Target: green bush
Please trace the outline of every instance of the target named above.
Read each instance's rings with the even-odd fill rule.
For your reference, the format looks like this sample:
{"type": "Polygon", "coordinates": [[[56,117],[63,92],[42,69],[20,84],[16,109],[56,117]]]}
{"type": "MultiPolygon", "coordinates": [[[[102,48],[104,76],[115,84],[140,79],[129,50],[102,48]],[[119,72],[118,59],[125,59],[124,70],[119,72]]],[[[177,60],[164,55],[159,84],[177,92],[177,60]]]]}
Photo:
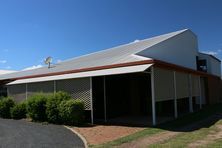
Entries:
{"type": "Polygon", "coordinates": [[[27,111],[28,115],[32,120],[37,121],[46,121],[47,117],[46,119],[46,102],[49,97],[51,97],[51,95],[47,94],[40,93],[36,94],[28,98],[27,103],[27,111]]]}
{"type": "Polygon", "coordinates": [[[15,104],[14,100],[13,100],[10,98],[4,98],[0,100],[0,117],[5,118],[11,118],[10,111],[10,110],[15,104]]]}
{"type": "Polygon", "coordinates": [[[19,119],[26,118],[26,112],[27,114],[26,106],[26,102],[22,102],[22,103],[17,104],[12,108],[11,109],[11,117],[14,119],[19,119]]]}
{"type": "Polygon", "coordinates": [[[63,123],[69,125],[79,125],[83,123],[84,115],[84,104],[83,102],[79,100],[75,100],[71,99],[71,100],[64,101],[63,100],[59,106],[59,114],[61,118],[63,123]]]}
{"type": "Polygon", "coordinates": [[[56,93],[55,94],[55,95],[51,97],[47,100],[46,107],[46,112],[48,121],[52,123],[61,123],[61,120],[59,115],[59,111],[58,107],[61,102],[66,100],[70,100],[71,98],[71,97],[68,93],[62,92],[61,91],[56,93]]]}

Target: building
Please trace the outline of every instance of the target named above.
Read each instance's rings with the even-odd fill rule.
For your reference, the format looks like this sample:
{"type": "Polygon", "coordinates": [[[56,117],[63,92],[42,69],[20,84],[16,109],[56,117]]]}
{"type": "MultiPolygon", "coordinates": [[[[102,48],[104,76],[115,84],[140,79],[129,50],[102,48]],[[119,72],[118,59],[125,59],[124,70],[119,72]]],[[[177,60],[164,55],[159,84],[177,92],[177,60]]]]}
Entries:
{"type": "MultiPolygon", "coordinates": [[[[8,88],[4,87],[4,85],[2,86],[1,84],[0,87],[0,96],[2,96],[6,97],[7,95],[7,89],[8,88]]],[[[7,70],[0,70],[0,75],[12,73],[17,71],[7,70]]]]}
{"type": "MultiPolygon", "coordinates": [[[[203,107],[203,105],[215,103],[221,101],[221,91],[218,90],[221,88],[221,61],[214,56],[198,52],[198,44],[197,37],[190,29],[186,29],[134,42],[116,47],[75,58],[55,64],[50,67],[45,67],[2,75],[0,75],[0,79],[1,85],[7,88],[7,94],[12,97],[18,102],[26,99],[31,95],[37,92],[54,92],[62,90],[70,93],[74,99],[78,98],[84,101],[86,113],[90,118],[92,123],[95,121],[112,121],[112,119],[124,119],[128,117],[142,117],[150,121],[154,125],[160,122],[167,117],[177,117],[187,112],[192,112],[203,107]]],[[[130,118],[137,121],[137,118],[130,118]]]]}

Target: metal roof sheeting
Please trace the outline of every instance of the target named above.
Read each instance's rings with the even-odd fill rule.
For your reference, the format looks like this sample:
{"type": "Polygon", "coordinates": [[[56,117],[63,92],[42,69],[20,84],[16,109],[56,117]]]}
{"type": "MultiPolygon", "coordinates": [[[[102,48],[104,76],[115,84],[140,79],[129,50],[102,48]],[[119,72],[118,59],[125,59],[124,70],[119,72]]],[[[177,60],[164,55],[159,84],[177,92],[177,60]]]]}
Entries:
{"type": "Polygon", "coordinates": [[[7,70],[0,70],[0,75],[12,73],[17,71],[7,70]]]}
{"type": "Polygon", "coordinates": [[[0,80],[13,79],[21,77],[23,77],[35,75],[48,74],[57,72],[61,72],[70,70],[81,69],[100,66],[101,66],[124,63],[130,62],[141,61],[145,59],[150,59],[149,57],[145,57],[137,55],[136,56],[137,53],[146,49],[161,42],[166,40],[179,34],[186,31],[188,29],[178,31],[166,34],[143,40],[119,46],[105,50],[82,56],[65,61],[56,64],[49,68],[47,66],[31,70],[20,71],[15,73],[3,75],[0,75],[0,80]]]}
{"type": "Polygon", "coordinates": [[[61,80],[67,79],[80,78],[86,77],[99,76],[109,75],[122,74],[129,73],[142,72],[151,67],[153,65],[151,64],[146,64],[142,65],[132,66],[124,67],[114,68],[99,70],[84,72],[69,74],[60,75],[52,76],[42,77],[26,79],[17,80],[7,84],[8,85],[20,84],[27,83],[42,82],[46,81],[61,80]]]}

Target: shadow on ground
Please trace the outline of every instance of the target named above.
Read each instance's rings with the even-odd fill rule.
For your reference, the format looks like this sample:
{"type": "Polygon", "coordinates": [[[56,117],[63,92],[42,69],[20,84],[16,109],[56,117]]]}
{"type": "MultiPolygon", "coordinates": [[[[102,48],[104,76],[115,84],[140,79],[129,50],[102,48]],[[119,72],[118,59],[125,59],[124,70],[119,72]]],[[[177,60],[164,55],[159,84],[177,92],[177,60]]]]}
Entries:
{"type": "Polygon", "coordinates": [[[101,125],[111,126],[115,125],[119,126],[138,127],[149,127],[167,130],[169,131],[184,132],[188,132],[198,130],[198,129],[211,127],[213,125],[222,118],[222,104],[217,104],[213,105],[205,106],[204,108],[193,113],[186,114],[178,118],[171,121],[167,121],[158,125],[154,127],[152,126],[148,126],[144,124],[130,124],[128,123],[111,121],[106,123],[102,122],[97,122],[97,124],[96,125],[86,124],[81,126],[84,127],[89,127],[89,128],[94,126],[101,125]]]}

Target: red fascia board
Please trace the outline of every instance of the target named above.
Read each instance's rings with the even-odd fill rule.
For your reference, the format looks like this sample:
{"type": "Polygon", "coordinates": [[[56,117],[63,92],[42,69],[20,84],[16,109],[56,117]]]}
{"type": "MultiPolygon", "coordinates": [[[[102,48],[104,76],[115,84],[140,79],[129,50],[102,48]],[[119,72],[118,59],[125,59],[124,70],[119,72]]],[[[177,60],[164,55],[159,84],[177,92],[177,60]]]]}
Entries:
{"type": "Polygon", "coordinates": [[[179,66],[175,64],[165,62],[158,60],[154,60],[155,66],[158,67],[159,67],[171,70],[179,71],[193,74],[207,77],[213,77],[221,79],[219,78],[221,77],[215,76],[217,75],[208,74],[208,73],[195,70],[181,66],[179,66]]]}
{"type": "Polygon", "coordinates": [[[59,72],[50,73],[34,75],[26,76],[22,77],[18,77],[10,79],[11,80],[27,79],[32,78],[42,77],[51,76],[67,74],[83,72],[98,70],[107,69],[123,67],[129,66],[133,66],[147,64],[154,64],[154,66],[163,68],[173,70],[189,73],[190,73],[203,76],[210,77],[215,77],[219,78],[219,77],[214,75],[208,74],[207,73],[198,71],[188,68],[165,62],[164,62],[160,60],[142,60],[144,61],[140,61],[125,63],[115,64],[102,66],[86,68],[71,70],[59,72]]]}
{"type": "Polygon", "coordinates": [[[42,77],[51,76],[67,74],[83,72],[98,70],[107,69],[123,67],[129,66],[133,66],[147,64],[152,64],[154,63],[153,60],[143,60],[145,61],[140,61],[125,63],[115,64],[102,66],[86,68],[71,70],[59,72],[50,73],[34,75],[27,76],[21,77],[12,78],[11,80],[15,80],[24,79],[33,78],[42,77]]]}

